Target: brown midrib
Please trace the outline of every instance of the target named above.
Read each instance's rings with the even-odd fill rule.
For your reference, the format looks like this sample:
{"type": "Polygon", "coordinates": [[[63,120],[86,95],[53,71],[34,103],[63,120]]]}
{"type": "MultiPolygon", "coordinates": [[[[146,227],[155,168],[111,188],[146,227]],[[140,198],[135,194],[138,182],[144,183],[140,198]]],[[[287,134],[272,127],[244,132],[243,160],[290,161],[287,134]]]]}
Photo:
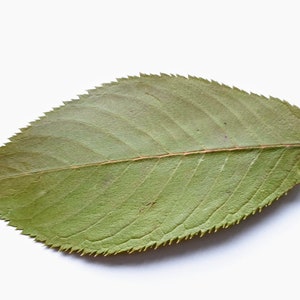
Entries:
{"type": "Polygon", "coordinates": [[[97,166],[113,164],[122,163],[144,161],[142,160],[159,159],[174,157],[185,156],[201,154],[209,154],[225,152],[245,151],[254,150],[278,149],[283,148],[300,148],[300,143],[293,143],[289,144],[274,144],[264,145],[246,146],[238,147],[220,148],[201,150],[196,150],[184,152],[179,152],[162,154],[146,156],[143,156],[131,158],[115,160],[104,161],[100,162],[89,163],[77,165],[72,165],[59,168],[46,169],[42,170],[38,170],[30,172],[25,172],[5,177],[0,178],[0,180],[13,178],[17,178],[26,176],[49,173],[62,171],[69,170],[73,170],[90,167],[97,166]]]}

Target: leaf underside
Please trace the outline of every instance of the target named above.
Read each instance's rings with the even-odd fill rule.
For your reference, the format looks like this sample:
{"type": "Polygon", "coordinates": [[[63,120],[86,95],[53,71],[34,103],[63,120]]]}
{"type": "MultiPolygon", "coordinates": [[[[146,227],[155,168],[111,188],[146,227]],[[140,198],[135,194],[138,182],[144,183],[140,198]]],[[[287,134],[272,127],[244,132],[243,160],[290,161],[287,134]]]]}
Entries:
{"type": "Polygon", "coordinates": [[[0,217],[27,234],[49,246],[72,252],[95,255],[139,251],[214,231],[238,223],[243,219],[270,204],[300,182],[300,109],[276,98],[267,98],[194,77],[187,78],[161,74],[127,78],[96,88],[50,112],[12,138],[8,144],[0,148],[0,217]]]}

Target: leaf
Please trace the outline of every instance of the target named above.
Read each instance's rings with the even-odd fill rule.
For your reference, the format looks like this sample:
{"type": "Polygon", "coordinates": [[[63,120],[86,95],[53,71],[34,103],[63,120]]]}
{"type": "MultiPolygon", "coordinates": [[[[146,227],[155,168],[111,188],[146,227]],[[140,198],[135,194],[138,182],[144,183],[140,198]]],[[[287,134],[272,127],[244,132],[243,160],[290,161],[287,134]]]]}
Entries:
{"type": "Polygon", "coordinates": [[[113,254],[126,251],[143,250],[214,231],[237,223],[271,203],[300,182],[300,109],[276,98],[267,98],[194,77],[162,76],[146,75],[122,79],[95,89],[75,100],[53,110],[12,138],[8,144],[0,148],[0,217],[23,232],[52,247],[89,254],[113,254]]]}

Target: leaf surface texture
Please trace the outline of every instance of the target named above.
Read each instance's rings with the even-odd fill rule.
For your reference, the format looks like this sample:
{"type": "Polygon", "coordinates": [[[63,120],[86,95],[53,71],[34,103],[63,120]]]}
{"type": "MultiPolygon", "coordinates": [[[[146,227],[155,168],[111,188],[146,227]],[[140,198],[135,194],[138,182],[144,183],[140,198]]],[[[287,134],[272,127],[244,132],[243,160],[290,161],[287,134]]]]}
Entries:
{"type": "Polygon", "coordinates": [[[0,217],[27,234],[50,246],[70,251],[93,254],[112,254],[155,247],[232,225],[270,204],[300,182],[300,109],[276,98],[267,98],[198,78],[163,75],[142,75],[138,77],[129,77],[91,90],[86,94],[55,109],[14,136],[8,144],[0,148],[0,217]]]}

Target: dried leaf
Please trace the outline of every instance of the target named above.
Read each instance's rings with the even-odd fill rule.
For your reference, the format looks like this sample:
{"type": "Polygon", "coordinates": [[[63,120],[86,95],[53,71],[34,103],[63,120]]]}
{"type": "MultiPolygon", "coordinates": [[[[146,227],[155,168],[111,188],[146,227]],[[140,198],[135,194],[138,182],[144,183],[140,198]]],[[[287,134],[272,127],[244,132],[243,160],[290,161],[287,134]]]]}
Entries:
{"type": "Polygon", "coordinates": [[[8,144],[0,148],[0,217],[27,234],[51,247],[91,254],[115,254],[119,252],[141,250],[204,234],[237,223],[271,203],[300,182],[300,109],[276,98],[267,98],[194,77],[162,76],[144,75],[122,79],[95,89],[75,100],[53,110],[12,138],[8,144]]]}

